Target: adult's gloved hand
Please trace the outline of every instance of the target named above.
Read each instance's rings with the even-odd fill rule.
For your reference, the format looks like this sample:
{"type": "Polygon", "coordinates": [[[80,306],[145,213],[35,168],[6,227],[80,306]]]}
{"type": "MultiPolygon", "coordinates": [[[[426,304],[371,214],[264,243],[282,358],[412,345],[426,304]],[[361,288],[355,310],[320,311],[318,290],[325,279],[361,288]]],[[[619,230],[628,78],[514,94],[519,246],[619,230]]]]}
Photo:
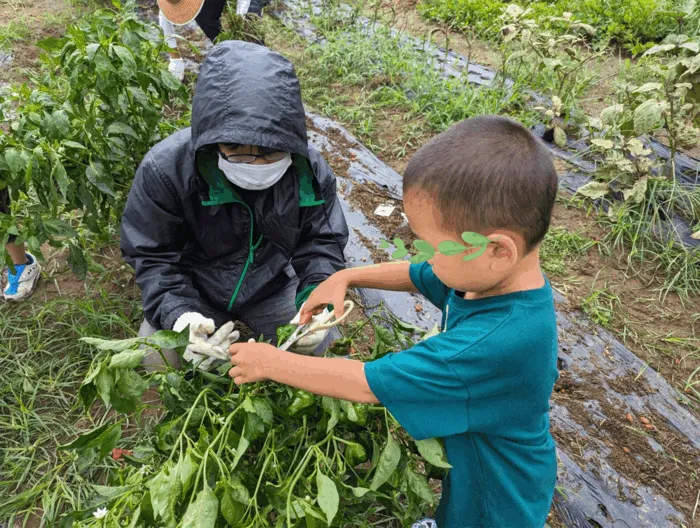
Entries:
{"type": "Polygon", "coordinates": [[[215,334],[215,324],[213,320],[195,312],[187,312],[179,316],[172,329],[179,332],[189,325],[189,343],[182,358],[193,363],[200,369],[206,371],[210,370],[215,361],[229,361],[228,349],[240,336],[239,332],[234,330],[234,322],[225,323],[215,334]]]}
{"type": "MultiPolygon", "coordinates": [[[[290,351],[304,355],[311,355],[315,352],[325,339],[330,329],[324,329],[310,334],[301,338],[289,348],[290,351]]],[[[314,325],[327,320],[329,315],[329,310],[327,308],[317,314],[312,316],[308,326],[310,330],[314,325]]],[[[289,324],[299,325],[301,313],[305,310],[303,304],[301,308],[289,324]]]]}

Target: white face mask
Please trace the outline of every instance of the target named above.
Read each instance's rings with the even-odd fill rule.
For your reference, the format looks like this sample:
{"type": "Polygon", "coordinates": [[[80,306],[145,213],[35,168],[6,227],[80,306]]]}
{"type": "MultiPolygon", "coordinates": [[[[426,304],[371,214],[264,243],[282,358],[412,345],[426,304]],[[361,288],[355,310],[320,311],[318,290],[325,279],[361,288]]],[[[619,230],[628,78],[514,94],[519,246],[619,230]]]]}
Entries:
{"type": "Polygon", "coordinates": [[[230,182],[237,186],[247,190],[263,190],[271,187],[281,179],[292,163],[291,154],[287,154],[282,160],[273,163],[256,165],[247,163],[231,163],[219,156],[218,161],[218,166],[230,182]]]}

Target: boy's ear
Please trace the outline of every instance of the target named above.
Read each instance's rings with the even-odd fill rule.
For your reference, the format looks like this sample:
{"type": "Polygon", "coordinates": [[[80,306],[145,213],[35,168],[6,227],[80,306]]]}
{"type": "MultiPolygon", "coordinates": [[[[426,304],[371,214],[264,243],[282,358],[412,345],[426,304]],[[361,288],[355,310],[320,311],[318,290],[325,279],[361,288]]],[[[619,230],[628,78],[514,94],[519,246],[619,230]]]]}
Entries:
{"type": "Polygon", "coordinates": [[[505,233],[495,233],[487,237],[492,240],[492,245],[493,249],[492,255],[497,258],[504,258],[511,262],[515,262],[518,257],[518,246],[513,237],[505,233]]]}

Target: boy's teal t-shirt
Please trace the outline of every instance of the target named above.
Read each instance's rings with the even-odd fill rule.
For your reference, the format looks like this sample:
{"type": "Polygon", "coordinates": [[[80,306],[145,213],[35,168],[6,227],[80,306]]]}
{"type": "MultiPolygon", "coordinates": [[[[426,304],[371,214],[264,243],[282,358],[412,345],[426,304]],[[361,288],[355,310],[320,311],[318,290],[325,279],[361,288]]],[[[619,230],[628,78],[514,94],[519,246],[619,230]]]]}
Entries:
{"type": "Polygon", "coordinates": [[[428,262],[410,267],[411,279],[420,292],[443,312],[442,333],[401,352],[390,354],[364,366],[369,387],[411,436],[418,440],[436,437],[443,438],[451,469],[443,484],[442,497],[435,516],[438,528],[542,528],[549,510],[556,481],[555,445],[549,430],[549,400],[557,375],[557,337],[554,302],[549,282],[539,289],[468,301],[439,281],[428,262]]]}

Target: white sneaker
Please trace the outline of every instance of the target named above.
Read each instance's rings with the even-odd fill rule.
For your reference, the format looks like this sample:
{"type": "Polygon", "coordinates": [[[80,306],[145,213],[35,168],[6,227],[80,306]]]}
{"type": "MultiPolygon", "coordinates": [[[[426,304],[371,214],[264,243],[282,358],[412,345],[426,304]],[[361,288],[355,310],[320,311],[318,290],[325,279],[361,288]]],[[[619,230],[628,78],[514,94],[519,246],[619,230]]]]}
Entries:
{"type": "Polygon", "coordinates": [[[412,528],[437,528],[437,525],[433,519],[426,518],[412,524],[412,528]]]}
{"type": "Polygon", "coordinates": [[[176,58],[171,58],[169,62],[169,72],[174,76],[180,81],[183,81],[184,77],[185,69],[185,63],[183,59],[179,58],[175,59],[176,58]]]}
{"type": "Polygon", "coordinates": [[[6,282],[4,292],[3,292],[5,300],[19,301],[28,297],[33,293],[41,273],[41,268],[36,259],[32,254],[26,252],[27,263],[20,265],[15,265],[15,273],[12,273],[9,267],[6,271],[6,282]]]}

